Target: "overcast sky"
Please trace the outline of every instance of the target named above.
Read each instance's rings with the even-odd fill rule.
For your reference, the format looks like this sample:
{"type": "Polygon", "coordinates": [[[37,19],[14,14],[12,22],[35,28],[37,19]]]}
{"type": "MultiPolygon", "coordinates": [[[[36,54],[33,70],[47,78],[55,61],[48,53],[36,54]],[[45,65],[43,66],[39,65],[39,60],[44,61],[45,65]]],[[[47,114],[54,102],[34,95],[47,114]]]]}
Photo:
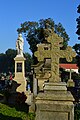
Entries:
{"type": "MultiPolygon", "coordinates": [[[[76,27],[77,23],[76,22],[76,18],[80,15],[77,12],[77,7],[80,3],[80,0],[0,0],[0,43],[0,53],[5,53],[6,50],[10,48],[12,49],[16,49],[15,47],[15,43],[18,36],[16,29],[20,27],[20,24],[26,21],[39,21],[41,19],[52,18],[57,25],[59,22],[62,23],[62,24],[70,38],[69,45],[73,46],[76,42],[79,43],[78,39],[77,39],[78,37],[75,32],[76,32],[76,27]]],[[[29,52],[30,54],[29,46],[24,38],[25,43],[24,46],[24,52],[29,52]]]]}

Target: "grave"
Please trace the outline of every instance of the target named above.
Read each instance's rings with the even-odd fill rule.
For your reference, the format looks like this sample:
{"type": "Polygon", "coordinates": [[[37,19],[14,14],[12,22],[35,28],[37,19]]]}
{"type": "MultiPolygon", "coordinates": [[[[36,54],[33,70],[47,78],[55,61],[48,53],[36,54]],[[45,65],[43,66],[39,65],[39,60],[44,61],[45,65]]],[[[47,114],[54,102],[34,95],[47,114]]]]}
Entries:
{"type": "Polygon", "coordinates": [[[71,78],[72,70],[70,68],[70,77],[67,83],[67,87],[75,87],[75,83],[74,82],[71,78]]]}
{"type": "Polygon", "coordinates": [[[59,74],[59,59],[62,58],[67,58],[65,59],[69,62],[71,62],[73,57],[75,57],[76,54],[75,53],[69,45],[66,49],[67,50],[61,50],[63,39],[54,32],[54,30],[49,29],[45,29],[45,33],[47,31],[49,32],[49,36],[45,37],[45,38],[47,42],[50,45],[49,49],[45,49],[44,45],[43,44],[39,44],[38,46],[38,50],[35,52],[35,56],[37,57],[39,62],[44,62],[45,59],[51,59],[51,71],[49,73],[49,82],[44,83],[44,92],[42,93],[39,92],[39,93],[36,98],[36,120],[74,120],[74,105],[73,103],[74,99],[72,95],[69,91],[67,91],[66,83],[62,82],[61,81],[59,74]]]}
{"type": "Polygon", "coordinates": [[[36,65],[32,65],[32,71],[34,71],[33,76],[33,92],[34,96],[37,96],[37,93],[41,91],[43,91],[44,82],[48,80],[50,75],[50,67],[49,69],[50,63],[49,66],[47,60],[44,65],[44,62],[40,62],[36,65]]]}
{"type": "MultiPolygon", "coordinates": [[[[25,75],[25,62],[26,58],[25,60],[23,53],[23,49],[24,41],[21,34],[20,35],[19,33],[18,38],[16,42],[16,44],[17,54],[15,58],[14,57],[15,63],[15,75],[14,80],[17,84],[16,92],[20,92],[20,93],[24,92],[24,93],[27,97],[26,101],[24,102],[27,103],[29,105],[33,104],[32,103],[33,97],[33,95],[30,90],[26,90],[27,84],[26,78],[25,75]]],[[[13,86],[13,90],[15,87],[15,83],[13,86]]]]}

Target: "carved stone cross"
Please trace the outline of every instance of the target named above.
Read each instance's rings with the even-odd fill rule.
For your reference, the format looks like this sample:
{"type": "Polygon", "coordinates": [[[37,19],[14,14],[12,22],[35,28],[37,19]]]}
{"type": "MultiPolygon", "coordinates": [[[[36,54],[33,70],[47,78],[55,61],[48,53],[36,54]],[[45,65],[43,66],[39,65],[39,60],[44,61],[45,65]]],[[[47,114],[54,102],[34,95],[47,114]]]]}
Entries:
{"type": "Polygon", "coordinates": [[[51,77],[49,78],[49,82],[60,82],[59,71],[59,59],[62,58],[66,58],[67,61],[70,62],[72,61],[72,58],[76,56],[76,54],[73,50],[72,52],[72,48],[69,46],[65,49],[67,50],[60,50],[60,48],[62,45],[61,44],[63,41],[63,39],[57,35],[57,34],[52,31],[51,31],[50,35],[47,37],[46,38],[46,39],[48,43],[49,45],[50,43],[50,49],[45,49],[45,48],[43,44],[38,44],[38,51],[35,52],[35,55],[38,59],[38,61],[44,61],[44,59],[51,59],[51,77]]]}

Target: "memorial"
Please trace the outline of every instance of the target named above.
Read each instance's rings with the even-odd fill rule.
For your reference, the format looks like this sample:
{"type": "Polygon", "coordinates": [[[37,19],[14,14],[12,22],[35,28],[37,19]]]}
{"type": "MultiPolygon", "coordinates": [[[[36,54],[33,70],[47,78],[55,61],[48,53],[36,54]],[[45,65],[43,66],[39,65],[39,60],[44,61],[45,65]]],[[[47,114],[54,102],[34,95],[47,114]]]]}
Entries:
{"type": "Polygon", "coordinates": [[[18,86],[16,91],[19,92],[26,92],[26,84],[25,71],[25,62],[26,58],[25,60],[23,53],[23,49],[24,41],[21,34],[20,35],[19,33],[18,38],[16,42],[16,46],[17,54],[15,58],[14,57],[15,63],[15,75],[14,79],[18,84],[20,86],[18,86]]]}
{"type": "Polygon", "coordinates": [[[35,53],[35,55],[38,59],[39,63],[40,62],[44,61],[44,59],[51,59],[51,69],[50,73],[49,82],[44,83],[44,92],[42,93],[39,92],[39,93],[36,98],[36,120],[74,120],[74,105],[73,103],[74,99],[72,95],[69,91],[67,91],[66,83],[62,82],[61,81],[59,73],[59,59],[62,58],[66,58],[68,62],[71,62],[73,57],[77,56],[76,55],[74,51],[72,51],[72,49],[69,45],[65,50],[61,50],[63,39],[54,32],[53,30],[49,29],[45,29],[45,33],[47,31],[49,31],[49,35],[46,37],[45,38],[47,42],[50,46],[50,49],[45,49],[43,43],[38,45],[38,49],[35,53]]]}

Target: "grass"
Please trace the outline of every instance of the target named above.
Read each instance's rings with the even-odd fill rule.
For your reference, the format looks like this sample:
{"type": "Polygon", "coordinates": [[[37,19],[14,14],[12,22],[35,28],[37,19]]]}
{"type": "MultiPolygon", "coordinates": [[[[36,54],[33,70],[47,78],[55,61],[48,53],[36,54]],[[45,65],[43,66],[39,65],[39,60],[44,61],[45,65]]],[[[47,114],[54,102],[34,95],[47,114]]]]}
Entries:
{"type": "Polygon", "coordinates": [[[8,91],[0,91],[0,99],[1,101],[4,97],[5,95],[6,101],[3,102],[5,103],[0,103],[0,120],[34,120],[35,118],[35,114],[33,113],[28,113],[29,109],[29,107],[23,100],[25,99],[23,98],[19,98],[19,99],[18,103],[17,101],[14,106],[14,104],[11,104],[8,102],[9,98],[10,95],[8,91]],[[19,103],[19,101],[22,101],[24,102],[19,103]]]}
{"type": "Polygon", "coordinates": [[[15,107],[11,107],[7,105],[0,103],[0,120],[15,120],[13,119],[18,120],[27,120],[28,116],[27,113],[21,111],[17,111],[15,107]]]}
{"type": "MultiPolygon", "coordinates": [[[[23,107],[19,106],[14,106],[13,108],[13,105],[9,105],[11,106],[4,104],[0,103],[0,120],[34,120],[35,118],[35,114],[33,113],[27,113],[26,110],[23,111],[23,109],[21,109],[23,107]],[[20,108],[20,109],[19,109],[19,108],[20,108]]],[[[23,106],[25,110],[26,109],[27,109],[25,105],[25,107],[23,106]]]]}

